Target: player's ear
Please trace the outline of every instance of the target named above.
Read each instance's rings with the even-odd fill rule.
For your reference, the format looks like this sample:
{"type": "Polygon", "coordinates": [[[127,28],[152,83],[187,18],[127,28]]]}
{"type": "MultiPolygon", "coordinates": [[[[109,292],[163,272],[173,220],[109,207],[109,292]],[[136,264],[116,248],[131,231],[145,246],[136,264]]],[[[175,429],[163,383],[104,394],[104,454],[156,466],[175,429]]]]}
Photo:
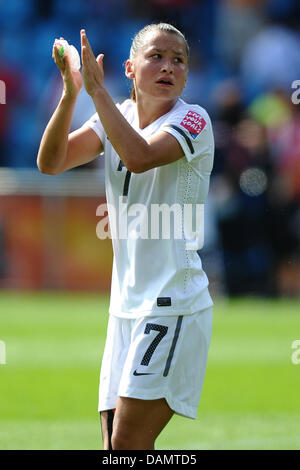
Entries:
{"type": "Polygon", "coordinates": [[[125,67],[125,73],[126,77],[130,79],[134,79],[135,78],[134,69],[132,62],[128,59],[126,62],[125,67]]]}

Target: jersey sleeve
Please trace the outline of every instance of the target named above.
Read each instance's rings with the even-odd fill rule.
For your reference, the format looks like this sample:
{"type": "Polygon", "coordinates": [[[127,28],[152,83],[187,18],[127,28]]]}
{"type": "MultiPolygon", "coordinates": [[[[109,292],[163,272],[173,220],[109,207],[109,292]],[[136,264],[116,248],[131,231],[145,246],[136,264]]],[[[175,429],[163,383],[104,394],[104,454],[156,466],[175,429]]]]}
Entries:
{"type": "Polygon", "coordinates": [[[90,128],[97,134],[103,145],[105,144],[105,134],[106,136],[104,129],[100,120],[97,111],[96,113],[92,115],[90,119],[85,122],[82,127],[88,127],[90,128]]]}
{"type": "MultiPolygon", "coordinates": [[[[106,134],[98,114],[96,111],[96,113],[92,115],[90,119],[85,122],[82,127],[86,126],[94,130],[95,133],[97,134],[103,145],[105,147],[106,138],[106,134]]],[[[116,103],[116,107],[123,113],[124,107],[128,106],[128,102],[130,102],[130,100],[126,100],[124,103],[120,104],[121,103],[116,103]]]]}
{"type": "Polygon", "coordinates": [[[211,121],[206,111],[198,106],[192,106],[194,107],[180,109],[169,117],[160,129],[173,135],[179,142],[189,163],[193,162],[202,157],[206,157],[213,158],[214,148],[214,142],[211,121]]]}

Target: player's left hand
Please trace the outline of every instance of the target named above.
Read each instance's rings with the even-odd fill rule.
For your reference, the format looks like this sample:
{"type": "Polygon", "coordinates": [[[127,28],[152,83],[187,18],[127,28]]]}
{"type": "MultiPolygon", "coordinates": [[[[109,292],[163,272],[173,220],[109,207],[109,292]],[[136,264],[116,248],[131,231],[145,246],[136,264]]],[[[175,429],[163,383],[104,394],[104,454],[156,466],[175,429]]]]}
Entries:
{"type": "Polygon", "coordinates": [[[103,60],[104,54],[99,54],[96,59],[93,52],[88,40],[86,32],[83,28],[80,33],[81,33],[81,47],[82,69],[82,74],[86,90],[89,95],[93,96],[96,92],[104,87],[104,81],[103,60]]]}

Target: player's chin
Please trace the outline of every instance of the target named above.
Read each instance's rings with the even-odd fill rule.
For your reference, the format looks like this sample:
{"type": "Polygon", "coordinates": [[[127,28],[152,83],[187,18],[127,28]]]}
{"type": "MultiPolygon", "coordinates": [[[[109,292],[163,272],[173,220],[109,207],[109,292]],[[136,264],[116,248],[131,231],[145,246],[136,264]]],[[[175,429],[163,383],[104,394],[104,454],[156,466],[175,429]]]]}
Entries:
{"type": "Polygon", "coordinates": [[[176,88],[175,87],[175,86],[166,87],[162,86],[163,87],[157,87],[154,92],[153,94],[156,96],[163,97],[174,98],[180,95],[181,91],[176,88]]]}

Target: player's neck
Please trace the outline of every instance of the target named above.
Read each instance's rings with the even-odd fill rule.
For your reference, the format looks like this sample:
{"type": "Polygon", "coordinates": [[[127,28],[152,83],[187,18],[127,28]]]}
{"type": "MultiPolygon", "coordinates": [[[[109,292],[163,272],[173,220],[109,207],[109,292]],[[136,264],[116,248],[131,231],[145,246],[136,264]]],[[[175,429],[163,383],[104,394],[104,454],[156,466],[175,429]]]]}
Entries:
{"type": "Polygon", "coordinates": [[[178,97],[172,100],[163,100],[165,101],[160,100],[142,99],[137,98],[136,105],[137,103],[137,110],[139,121],[139,126],[142,130],[149,125],[157,119],[171,110],[177,101],[178,97]]]}

